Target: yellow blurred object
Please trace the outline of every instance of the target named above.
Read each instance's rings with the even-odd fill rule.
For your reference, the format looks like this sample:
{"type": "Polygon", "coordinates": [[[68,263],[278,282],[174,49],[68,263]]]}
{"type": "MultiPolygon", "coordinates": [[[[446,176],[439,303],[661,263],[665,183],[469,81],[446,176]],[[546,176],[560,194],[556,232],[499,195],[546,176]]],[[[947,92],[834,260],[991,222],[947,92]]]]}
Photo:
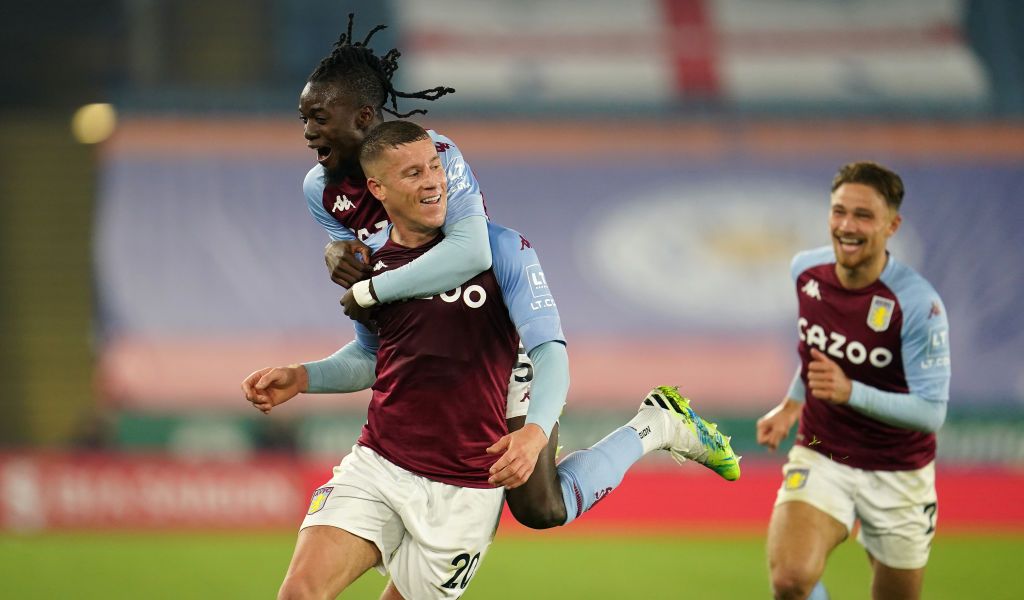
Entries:
{"type": "Polygon", "coordinates": [[[117,123],[117,115],[113,105],[106,103],[95,103],[82,106],[77,110],[72,118],[71,125],[72,133],[77,141],[84,144],[95,144],[106,140],[115,130],[117,123]]]}

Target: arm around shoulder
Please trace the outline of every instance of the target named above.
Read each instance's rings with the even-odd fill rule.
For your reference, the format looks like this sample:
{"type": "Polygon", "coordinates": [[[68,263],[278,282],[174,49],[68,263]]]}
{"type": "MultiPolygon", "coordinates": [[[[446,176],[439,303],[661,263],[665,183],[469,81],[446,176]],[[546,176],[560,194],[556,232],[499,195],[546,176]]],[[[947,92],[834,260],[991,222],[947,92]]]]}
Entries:
{"type": "Polygon", "coordinates": [[[386,303],[404,299],[433,295],[456,288],[478,274],[490,268],[492,258],[486,218],[482,216],[468,216],[446,228],[445,239],[418,258],[408,264],[396,269],[373,276],[373,291],[378,301],[386,303]]]}

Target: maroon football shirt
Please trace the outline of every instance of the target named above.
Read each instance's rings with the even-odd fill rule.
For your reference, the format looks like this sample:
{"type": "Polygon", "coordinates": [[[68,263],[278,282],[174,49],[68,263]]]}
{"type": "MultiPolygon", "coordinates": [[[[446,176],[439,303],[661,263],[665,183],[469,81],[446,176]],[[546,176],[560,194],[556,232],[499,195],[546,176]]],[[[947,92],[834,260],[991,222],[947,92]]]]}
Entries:
{"type": "MultiPolygon", "coordinates": [[[[455,290],[427,298],[408,300],[382,305],[376,311],[379,341],[375,382],[366,425],[358,442],[403,468],[433,480],[464,487],[488,488],[488,470],[499,456],[487,454],[484,450],[508,432],[505,417],[508,383],[517,355],[519,338],[503,300],[501,289],[491,269],[479,274],[455,290]]],[[[441,241],[443,236],[414,250],[389,241],[371,256],[374,272],[393,270],[415,259],[441,241]]]]}
{"type": "Polygon", "coordinates": [[[390,222],[383,206],[368,190],[365,177],[359,176],[346,176],[341,182],[326,184],[322,196],[322,204],[325,210],[342,225],[352,231],[361,242],[375,232],[384,228],[390,222]]]}
{"type": "Polygon", "coordinates": [[[833,259],[827,262],[818,261],[802,271],[797,265],[796,284],[799,307],[799,336],[798,351],[801,361],[801,375],[806,391],[797,439],[797,443],[849,466],[862,469],[896,471],[922,468],[935,458],[935,434],[910,430],[885,424],[846,405],[839,406],[814,398],[806,381],[811,347],[815,347],[840,365],[847,377],[883,391],[909,393],[902,349],[904,310],[894,290],[884,283],[884,277],[864,288],[852,290],[844,288],[839,282],[833,259]]]}

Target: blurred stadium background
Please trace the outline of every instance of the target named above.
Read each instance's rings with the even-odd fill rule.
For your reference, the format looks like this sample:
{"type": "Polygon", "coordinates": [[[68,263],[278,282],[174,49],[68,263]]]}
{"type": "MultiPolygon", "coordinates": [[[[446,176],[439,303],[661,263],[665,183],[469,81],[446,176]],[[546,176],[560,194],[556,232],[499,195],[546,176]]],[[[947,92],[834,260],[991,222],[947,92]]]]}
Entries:
{"type": "MultiPolygon", "coordinates": [[[[402,49],[399,90],[451,85],[458,93],[435,103],[404,104],[431,111],[416,120],[455,139],[481,180],[492,219],[524,231],[543,258],[570,340],[573,386],[561,431],[566,450],[588,445],[629,416],[652,384],[677,384],[729,433],[745,459],[743,480],[730,486],[692,468],[650,458],[612,496],[569,531],[533,533],[507,521],[467,597],[608,598],[768,597],[762,543],[782,460],[754,444],[754,420],[781,398],[796,362],[788,259],[799,249],[825,243],[828,183],[838,164],[870,158],[897,168],[908,186],[905,223],[892,248],[936,285],[950,312],[954,374],[949,418],[939,437],[939,531],[925,590],[926,598],[1024,598],[1010,559],[1024,548],[1024,123],[1024,6],[1011,0],[525,0],[337,1],[287,0],[60,0],[4,5],[0,107],[0,372],[5,383],[0,431],[0,578],[3,597],[271,597],[283,574],[308,496],[358,436],[367,395],[302,397],[263,418],[242,399],[237,384],[256,367],[321,358],[352,338],[320,258],[326,235],[308,216],[299,185],[312,160],[295,113],[299,89],[355,11],[357,38],[379,22],[391,25],[374,39],[376,50],[402,49]]],[[[849,542],[826,574],[835,598],[868,598],[866,560],[849,542]]],[[[352,597],[375,597],[384,581],[371,573],[352,597]]]]}

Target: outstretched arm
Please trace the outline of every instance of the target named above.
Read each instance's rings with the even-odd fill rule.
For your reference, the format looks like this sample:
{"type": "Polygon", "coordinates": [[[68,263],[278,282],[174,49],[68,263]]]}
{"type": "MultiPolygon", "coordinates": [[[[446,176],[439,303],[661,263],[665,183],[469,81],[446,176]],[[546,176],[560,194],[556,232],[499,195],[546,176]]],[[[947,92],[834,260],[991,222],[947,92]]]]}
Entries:
{"type": "Polygon", "coordinates": [[[246,377],[241,386],[245,397],[256,408],[265,414],[269,414],[273,407],[289,400],[300,393],[306,391],[308,382],[306,370],[300,365],[290,365],[282,367],[269,367],[258,370],[246,377]]]}
{"type": "Polygon", "coordinates": [[[377,337],[361,324],[356,323],[357,340],[348,344],[327,358],[306,364],[296,364],[280,367],[268,367],[255,371],[243,380],[241,387],[245,398],[264,414],[268,414],[272,408],[289,400],[300,393],[339,393],[357,391],[369,388],[375,381],[377,337]]]}
{"type": "Polygon", "coordinates": [[[308,374],[308,387],[305,391],[309,393],[342,393],[358,391],[371,387],[375,380],[376,354],[368,350],[357,341],[353,341],[340,349],[329,357],[318,361],[302,364],[308,374]]]}

